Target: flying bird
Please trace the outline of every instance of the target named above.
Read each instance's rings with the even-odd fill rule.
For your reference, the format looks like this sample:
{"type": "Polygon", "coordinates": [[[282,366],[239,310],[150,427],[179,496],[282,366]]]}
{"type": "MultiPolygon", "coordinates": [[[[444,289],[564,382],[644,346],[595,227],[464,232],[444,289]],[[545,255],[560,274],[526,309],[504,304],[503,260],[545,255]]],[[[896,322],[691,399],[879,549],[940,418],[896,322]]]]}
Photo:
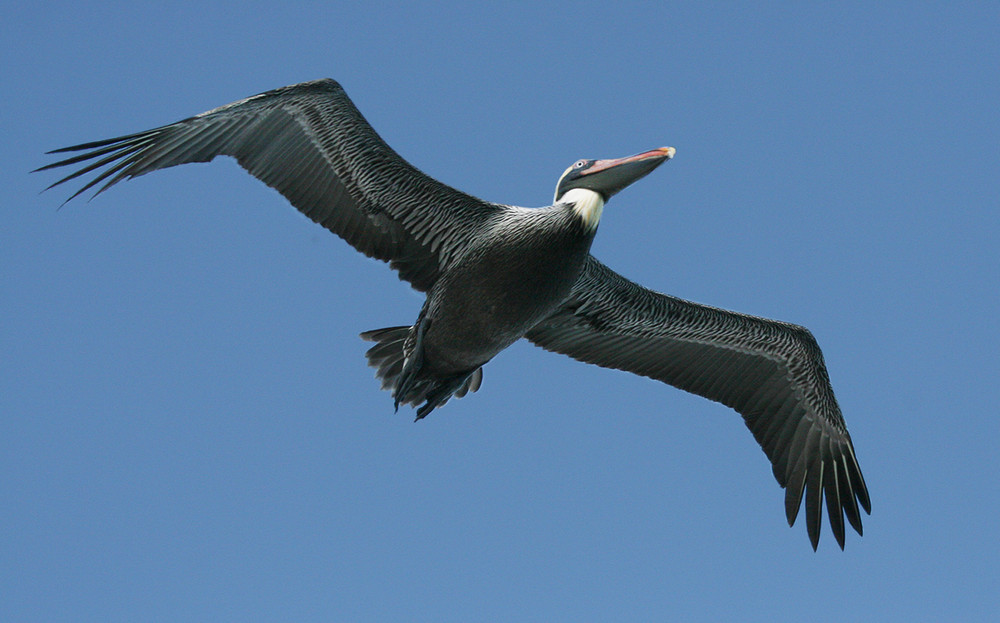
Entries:
{"type": "Polygon", "coordinates": [[[805,327],[705,306],[649,290],[617,274],[589,254],[604,207],[611,197],[673,157],[676,151],[669,146],[618,159],[579,159],[559,177],[552,206],[531,209],[487,202],[454,189],[422,173],[396,154],[375,132],[336,81],[325,79],[272,90],[152,130],[60,149],[48,153],[83,152],[36,170],[82,165],[49,188],[95,171],[95,176],[69,199],[101,183],[95,196],[120,181],[176,165],[230,156],[251,174],[281,193],[292,205],[366,255],[384,261],[426,298],[413,324],[367,331],[360,337],[375,343],[365,355],[396,403],[417,406],[417,420],[449,400],[480,389],[483,365],[522,337],[541,347],[585,362],[647,376],[728,406],[738,411],[771,462],[775,478],[785,490],[785,510],[789,526],[795,523],[804,494],[807,531],[814,550],[818,547],[824,498],[835,539],[844,548],[846,519],[859,534],[863,533],[859,507],[870,513],[870,499],[818,345],[805,327]]]}

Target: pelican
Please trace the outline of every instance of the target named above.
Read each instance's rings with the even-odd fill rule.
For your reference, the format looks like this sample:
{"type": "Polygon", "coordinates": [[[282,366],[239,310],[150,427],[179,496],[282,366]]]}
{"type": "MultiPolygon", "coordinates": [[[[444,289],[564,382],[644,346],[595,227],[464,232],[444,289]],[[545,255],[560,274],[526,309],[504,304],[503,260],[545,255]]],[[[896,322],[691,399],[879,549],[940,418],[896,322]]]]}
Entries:
{"type": "Polygon", "coordinates": [[[483,365],[522,337],[543,348],[589,363],[646,376],[726,405],[739,412],[772,464],[774,477],[785,490],[785,514],[793,526],[804,496],[807,532],[814,550],[818,547],[824,498],[832,531],[841,549],[845,543],[845,519],[862,535],[860,507],[870,514],[869,495],[817,342],[806,328],[702,305],[646,289],[610,270],[589,253],[605,205],[612,196],[675,156],[674,148],[663,147],[620,159],[579,159],[559,177],[552,206],[530,209],[488,202],[453,189],[422,173],[395,153],[375,132],[336,81],[325,79],[274,89],[156,129],[55,150],[49,153],[83,152],[36,170],[83,165],[47,188],[96,172],[69,200],[103,182],[94,196],[125,179],[184,163],[207,162],[221,155],[234,157],[245,170],[282,194],[294,207],[368,256],[384,261],[426,298],[414,324],[366,331],[360,337],[375,343],[365,355],[396,403],[417,406],[417,420],[451,399],[480,389],[483,365]]]}

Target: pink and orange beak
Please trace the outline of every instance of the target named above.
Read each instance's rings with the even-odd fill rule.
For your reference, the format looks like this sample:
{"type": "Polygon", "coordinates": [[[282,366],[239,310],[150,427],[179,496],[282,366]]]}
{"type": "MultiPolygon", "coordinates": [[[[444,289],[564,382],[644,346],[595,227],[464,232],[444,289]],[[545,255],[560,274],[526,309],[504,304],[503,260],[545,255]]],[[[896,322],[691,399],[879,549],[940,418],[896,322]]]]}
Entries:
{"type": "Polygon", "coordinates": [[[629,185],[648,174],[665,161],[673,157],[676,151],[673,147],[663,147],[623,158],[615,159],[581,161],[569,169],[559,181],[556,196],[561,197],[565,192],[574,188],[585,188],[600,193],[605,201],[629,185]]]}

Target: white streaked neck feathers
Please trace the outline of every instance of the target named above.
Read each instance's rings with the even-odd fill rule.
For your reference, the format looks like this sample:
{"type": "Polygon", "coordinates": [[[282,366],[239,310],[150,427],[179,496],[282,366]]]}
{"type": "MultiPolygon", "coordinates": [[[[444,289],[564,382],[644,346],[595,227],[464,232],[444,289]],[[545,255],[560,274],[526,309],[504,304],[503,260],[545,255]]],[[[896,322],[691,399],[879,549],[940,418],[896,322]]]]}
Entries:
{"type": "Polygon", "coordinates": [[[590,231],[597,228],[603,210],[604,202],[602,195],[592,190],[581,188],[574,188],[564,193],[558,200],[559,203],[573,203],[573,211],[581,220],[588,231],[590,231]]]}

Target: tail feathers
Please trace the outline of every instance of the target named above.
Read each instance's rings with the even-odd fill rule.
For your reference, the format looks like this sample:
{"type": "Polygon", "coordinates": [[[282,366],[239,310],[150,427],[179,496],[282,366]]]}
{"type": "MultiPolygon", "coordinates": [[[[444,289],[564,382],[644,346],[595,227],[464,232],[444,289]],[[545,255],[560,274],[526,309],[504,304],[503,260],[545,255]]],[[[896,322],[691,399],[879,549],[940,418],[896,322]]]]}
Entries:
{"type": "Polygon", "coordinates": [[[376,377],[381,380],[381,389],[394,391],[399,379],[405,358],[404,353],[404,345],[411,328],[407,327],[393,327],[364,332],[360,334],[361,339],[377,343],[365,353],[369,366],[377,369],[376,377]]]}
{"type": "Polygon", "coordinates": [[[405,344],[411,332],[411,326],[400,326],[367,331],[360,334],[361,339],[377,343],[366,352],[366,357],[370,366],[376,369],[376,376],[381,382],[382,389],[391,391],[397,402],[414,406],[425,403],[418,411],[418,419],[424,417],[435,408],[446,403],[450,397],[460,398],[471,392],[477,391],[482,384],[482,368],[478,368],[469,374],[459,377],[440,380],[424,378],[415,378],[411,380],[403,396],[396,395],[400,383],[406,357],[404,351],[405,344]]]}

